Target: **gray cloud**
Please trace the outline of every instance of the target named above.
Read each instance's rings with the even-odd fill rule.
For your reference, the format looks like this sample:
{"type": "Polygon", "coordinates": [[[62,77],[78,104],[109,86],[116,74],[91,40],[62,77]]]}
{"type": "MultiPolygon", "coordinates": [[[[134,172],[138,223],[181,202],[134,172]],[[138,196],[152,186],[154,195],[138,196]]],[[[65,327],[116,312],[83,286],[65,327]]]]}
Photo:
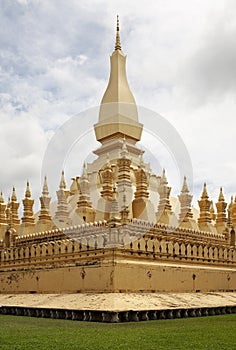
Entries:
{"type": "Polygon", "coordinates": [[[186,74],[184,78],[185,90],[190,95],[192,94],[193,99],[196,104],[207,103],[212,100],[216,102],[223,99],[229,94],[235,95],[236,91],[236,85],[235,81],[236,73],[236,49],[235,45],[236,29],[235,12],[236,14],[236,4],[232,1],[224,1],[225,6],[220,13],[216,13],[214,17],[209,19],[209,23],[206,30],[199,39],[199,45],[195,47],[182,70],[181,73],[185,70],[186,74]]]}

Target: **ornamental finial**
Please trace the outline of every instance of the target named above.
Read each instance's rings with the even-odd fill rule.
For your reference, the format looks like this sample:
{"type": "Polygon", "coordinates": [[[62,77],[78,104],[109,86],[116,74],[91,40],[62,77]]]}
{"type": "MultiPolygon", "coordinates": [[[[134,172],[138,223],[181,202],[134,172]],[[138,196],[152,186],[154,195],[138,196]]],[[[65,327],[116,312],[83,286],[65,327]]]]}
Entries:
{"type": "Polygon", "coordinates": [[[116,33],[116,37],[115,50],[121,50],[120,36],[119,27],[119,15],[117,15],[117,22],[116,33]]]}

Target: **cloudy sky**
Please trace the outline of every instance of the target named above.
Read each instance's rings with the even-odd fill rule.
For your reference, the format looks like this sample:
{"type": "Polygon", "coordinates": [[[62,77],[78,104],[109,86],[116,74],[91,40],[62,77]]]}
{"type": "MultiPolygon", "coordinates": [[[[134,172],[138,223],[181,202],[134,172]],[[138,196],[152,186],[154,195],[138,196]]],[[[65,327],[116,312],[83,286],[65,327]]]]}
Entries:
{"type": "MultiPolygon", "coordinates": [[[[195,201],[199,197],[204,180],[208,183],[209,196],[216,201],[221,184],[228,202],[231,194],[236,194],[235,134],[236,130],[236,2],[232,0],[151,0],[147,1],[75,0],[0,0],[0,143],[1,161],[0,186],[6,198],[10,193],[12,185],[16,185],[18,199],[22,199],[26,179],[30,179],[33,197],[37,198],[41,185],[42,163],[50,141],[62,126],[72,117],[99,104],[107,84],[109,73],[109,55],[113,52],[116,14],[120,15],[122,49],[127,55],[128,80],[138,105],[152,110],[163,116],[175,129],[186,146],[192,162],[195,201]]],[[[82,140],[83,146],[78,148],[78,164],[70,165],[68,156],[66,166],[67,183],[72,176],[80,175],[82,160],[93,145],[82,140]]],[[[52,188],[59,180],[59,173],[57,179],[49,179],[52,188]]],[[[162,166],[169,167],[162,158],[162,166]]]]}

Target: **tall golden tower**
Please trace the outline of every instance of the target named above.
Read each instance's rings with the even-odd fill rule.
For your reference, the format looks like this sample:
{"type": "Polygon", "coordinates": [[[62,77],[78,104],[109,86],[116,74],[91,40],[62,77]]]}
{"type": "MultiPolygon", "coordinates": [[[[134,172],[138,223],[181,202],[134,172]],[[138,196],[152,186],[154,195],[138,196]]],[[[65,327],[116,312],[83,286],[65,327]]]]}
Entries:
{"type": "Polygon", "coordinates": [[[202,195],[200,200],[198,200],[198,202],[200,210],[198,221],[198,223],[200,230],[209,231],[213,231],[212,218],[211,212],[212,202],[213,201],[209,200],[209,197],[207,192],[206,183],[204,183],[204,185],[202,195]]]}
{"type": "Polygon", "coordinates": [[[37,228],[39,231],[50,230],[53,226],[52,217],[51,219],[50,210],[50,204],[51,198],[49,195],[47,180],[46,176],[45,175],[44,181],[42,195],[40,198],[41,209],[39,215],[37,224],[37,228]]]}
{"type": "Polygon", "coordinates": [[[221,186],[220,191],[218,201],[216,204],[217,212],[216,221],[216,225],[215,225],[218,231],[219,232],[223,233],[225,231],[227,224],[226,210],[227,204],[225,201],[222,189],[222,187],[221,186]]]}
{"type": "Polygon", "coordinates": [[[18,215],[18,211],[20,203],[17,200],[16,194],[15,187],[13,187],[11,199],[10,205],[11,211],[11,219],[10,217],[11,225],[14,227],[16,227],[20,225],[20,220],[18,215]]]}
{"type": "Polygon", "coordinates": [[[92,207],[92,205],[90,197],[90,190],[88,177],[87,170],[87,166],[84,162],[83,173],[80,179],[80,191],[79,200],[78,200],[76,212],[83,222],[93,222],[95,219],[95,211],[92,207]]]}
{"type": "Polygon", "coordinates": [[[165,169],[163,169],[162,178],[161,176],[160,185],[158,191],[160,198],[159,197],[159,202],[157,214],[157,222],[168,224],[170,223],[172,214],[173,214],[172,209],[170,202],[170,197],[171,187],[168,186],[168,183],[165,172],[165,169]]]}
{"type": "Polygon", "coordinates": [[[31,197],[31,193],[30,188],[28,180],[27,182],[25,194],[25,197],[22,202],[23,202],[24,212],[23,211],[22,223],[25,225],[22,225],[26,228],[28,226],[33,226],[34,228],[35,222],[33,209],[34,201],[31,197]]]}
{"type": "Polygon", "coordinates": [[[94,152],[96,155],[105,157],[109,151],[111,158],[118,158],[118,152],[122,147],[124,136],[126,140],[128,151],[136,157],[142,152],[135,147],[135,143],[141,139],[143,125],[138,122],[138,112],[134,97],[131,91],[127,80],[126,71],[126,57],[121,48],[119,26],[119,19],[117,15],[116,41],[114,50],[110,58],[110,76],[107,88],[101,102],[98,123],[94,125],[96,138],[102,145],[102,147],[94,152]]]}
{"type": "Polygon", "coordinates": [[[193,219],[193,215],[191,205],[192,200],[193,196],[189,193],[186,177],[184,175],[184,179],[182,189],[180,194],[178,197],[180,204],[179,224],[180,226],[188,228],[192,228],[196,229],[198,228],[196,223],[193,219]]]}
{"type": "Polygon", "coordinates": [[[57,192],[57,200],[58,198],[57,205],[57,210],[55,214],[54,221],[58,227],[66,226],[70,226],[72,224],[72,220],[70,219],[69,214],[67,199],[67,195],[66,184],[64,175],[64,171],[62,171],[61,178],[59,186],[59,190],[57,192]]]}

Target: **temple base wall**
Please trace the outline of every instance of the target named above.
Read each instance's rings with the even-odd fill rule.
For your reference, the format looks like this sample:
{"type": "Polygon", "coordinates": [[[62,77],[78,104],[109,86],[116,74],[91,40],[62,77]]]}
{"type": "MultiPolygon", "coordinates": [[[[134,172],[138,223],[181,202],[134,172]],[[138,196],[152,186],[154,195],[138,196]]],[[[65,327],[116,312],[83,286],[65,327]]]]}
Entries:
{"type": "Polygon", "coordinates": [[[113,292],[113,276],[114,272],[113,267],[108,265],[109,266],[97,267],[90,267],[86,266],[84,267],[79,266],[51,268],[49,269],[27,269],[23,271],[10,271],[1,273],[0,281],[1,289],[0,293],[69,293],[92,292],[113,292]]]}
{"type": "Polygon", "coordinates": [[[196,292],[229,291],[236,291],[236,270],[229,268],[197,266],[198,265],[174,265],[162,263],[152,264],[138,264],[135,262],[123,262],[116,265],[115,282],[115,291],[120,292],[196,292]]]}
{"type": "Polygon", "coordinates": [[[147,260],[129,259],[125,260],[115,256],[110,261],[104,260],[94,264],[90,264],[83,262],[77,263],[70,266],[50,267],[31,267],[1,271],[0,278],[1,293],[69,293],[92,292],[189,292],[236,291],[236,269],[232,267],[212,267],[194,264],[173,264],[166,262],[152,262],[147,260]]]}

